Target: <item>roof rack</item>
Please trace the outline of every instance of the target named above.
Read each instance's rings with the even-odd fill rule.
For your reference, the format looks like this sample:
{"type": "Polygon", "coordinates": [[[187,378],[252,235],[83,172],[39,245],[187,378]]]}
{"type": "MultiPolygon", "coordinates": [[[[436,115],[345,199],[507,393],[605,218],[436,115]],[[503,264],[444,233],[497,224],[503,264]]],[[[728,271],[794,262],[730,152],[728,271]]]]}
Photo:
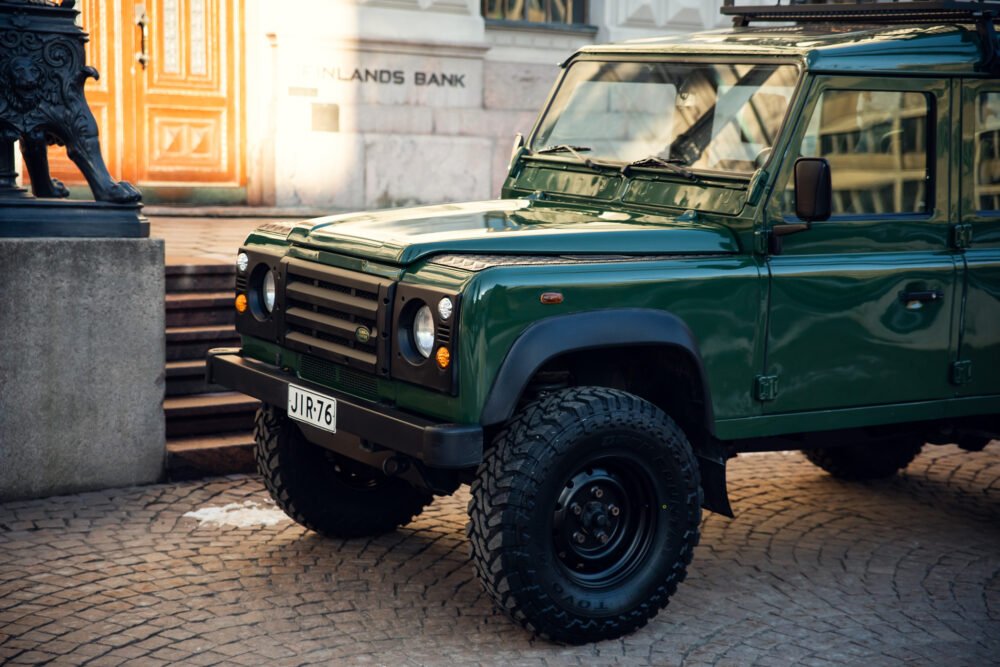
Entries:
{"type": "Polygon", "coordinates": [[[832,22],[885,23],[889,24],[910,23],[933,23],[952,22],[975,23],[983,51],[981,68],[995,76],[1000,75],[1000,55],[994,23],[1000,16],[1000,1],[994,0],[952,1],[946,0],[923,0],[875,2],[860,2],[808,3],[801,0],[790,0],[788,5],[777,4],[770,6],[736,6],[735,0],[724,0],[724,5],[721,9],[721,14],[732,16],[734,27],[747,27],[751,21],[762,22],[832,22]]]}
{"type": "Polygon", "coordinates": [[[736,6],[735,0],[725,0],[721,13],[733,17],[734,26],[745,27],[751,22],[841,22],[888,23],[977,22],[996,18],[1000,13],[1000,2],[991,0],[964,1],[928,0],[873,2],[808,3],[794,0],[789,0],[790,4],[758,6],[736,6]]]}

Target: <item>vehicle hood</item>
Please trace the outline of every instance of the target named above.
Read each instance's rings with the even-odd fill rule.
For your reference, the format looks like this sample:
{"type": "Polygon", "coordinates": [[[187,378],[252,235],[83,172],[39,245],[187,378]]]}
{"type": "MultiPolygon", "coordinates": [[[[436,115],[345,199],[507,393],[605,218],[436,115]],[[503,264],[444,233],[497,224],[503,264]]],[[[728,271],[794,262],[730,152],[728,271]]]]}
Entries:
{"type": "Polygon", "coordinates": [[[732,233],[724,227],[696,221],[686,216],[665,216],[582,209],[522,199],[510,199],[390,210],[323,217],[297,223],[286,239],[296,245],[405,266],[430,255],[446,253],[534,255],[679,254],[731,253],[738,252],[738,244],[732,233]]]}

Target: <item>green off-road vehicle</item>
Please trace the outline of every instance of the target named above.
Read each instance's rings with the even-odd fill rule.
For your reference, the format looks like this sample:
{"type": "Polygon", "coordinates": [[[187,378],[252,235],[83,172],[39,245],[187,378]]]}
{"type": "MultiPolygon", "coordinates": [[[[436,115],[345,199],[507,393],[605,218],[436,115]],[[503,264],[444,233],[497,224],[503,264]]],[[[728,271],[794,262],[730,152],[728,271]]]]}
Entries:
{"type": "Polygon", "coordinates": [[[210,379],[263,400],[256,422],[257,461],[277,505],[304,526],[335,537],[371,535],[406,524],[437,496],[471,484],[468,533],[477,575],[498,606],[529,630],[558,641],[579,643],[620,636],[642,626],[668,603],[693,555],[703,508],[731,516],[725,480],[726,460],[743,451],[801,449],[809,460],[839,478],[864,479],[891,475],[908,464],[926,443],[954,443],[975,451],[1000,433],[1000,86],[993,17],[999,2],[723,7],[737,25],[729,30],[582,49],[569,59],[533,131],[516,145],[500,200],[333,216],[292,224],[266,224],[251,234],[239,252],[236,292],[241,349],[210,353],[210,379]]]}

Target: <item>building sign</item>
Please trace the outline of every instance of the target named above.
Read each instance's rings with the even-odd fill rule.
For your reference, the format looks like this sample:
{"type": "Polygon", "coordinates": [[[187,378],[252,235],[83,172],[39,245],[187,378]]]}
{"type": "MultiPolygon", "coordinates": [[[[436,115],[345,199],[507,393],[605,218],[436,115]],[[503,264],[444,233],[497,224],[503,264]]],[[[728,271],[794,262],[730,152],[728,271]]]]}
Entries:
{"type": "Polygon", "coordinates": [[[412,85],[417,87],[466,88],[466,73],[442,71],[434,71],[379,68],[370,68],[339,66],[303,66],[300,77],[327,82],[352,83],[367,85],[391,85],[395,86],[412,85]]]}

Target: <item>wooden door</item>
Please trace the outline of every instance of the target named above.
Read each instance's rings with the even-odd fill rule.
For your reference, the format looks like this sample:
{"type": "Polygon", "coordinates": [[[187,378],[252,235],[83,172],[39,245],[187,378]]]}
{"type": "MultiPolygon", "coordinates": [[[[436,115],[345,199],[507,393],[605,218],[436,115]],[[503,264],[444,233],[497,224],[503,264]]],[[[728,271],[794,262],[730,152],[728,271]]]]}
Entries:
{"type": "MultiPolygon", "coordinates": [[[[113,2],[83,2],[82,24],[92,38],[87,47],[87,61],[100,69],[100,82],[89,81],[84,91],[99,123],[102,148],[112,176],[138,184],[148,193],[176,190],[184,197],[191,187],[245,188],[243,105],[242,0],[115,0],[113,2]]],[[[61,150],[52,151],[53,175],[69,183],[83,183],[83,179],[61,150]]]]}
{"type": "Polygon", "coordinates": [[[239,3],[234,0],[149,0],[134,5],[133,10],[137,23],[145,11],[147,23],[146,65],[137,64],[136,106],[140,122],[136,124],[136,152],[124,160],[137,182],[150,185],[191,185],[240,186],[245,183],[242,157],[243,131],[240,115],[241,86],[237,39],[241,17],[236,15],[239,3]]]}

